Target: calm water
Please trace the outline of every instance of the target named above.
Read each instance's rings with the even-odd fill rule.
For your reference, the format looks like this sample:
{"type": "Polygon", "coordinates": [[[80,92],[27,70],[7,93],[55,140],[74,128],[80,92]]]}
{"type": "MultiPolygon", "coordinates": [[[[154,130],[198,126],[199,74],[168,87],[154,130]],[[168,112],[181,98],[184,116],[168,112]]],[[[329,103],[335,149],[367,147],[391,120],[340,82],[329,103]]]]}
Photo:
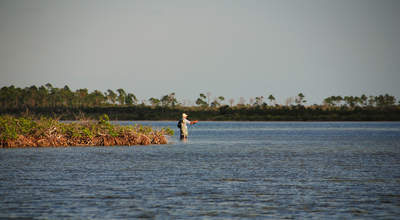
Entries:
{"type": "MultiPolygon", "coordinates": [[[[174,219],[200,219],[204,218],[219,219],[268,218],[330,218],[395,219],[400,216],[400,122],[372,122],[350,123],[338,122],[202,122],[189,129],[190,141],[180,142],[177,135],[170,138],[171,144],[160,146],[117,147],[0,149],[0,218],[7,217],[46,219],[116,219],[139,218],[174,219]]],[[[169,126],[176,129],[176,122],[142,122],[157,127],[169,126]]],[[[133,122],[120,122],[127,125],[133,122]]]]}

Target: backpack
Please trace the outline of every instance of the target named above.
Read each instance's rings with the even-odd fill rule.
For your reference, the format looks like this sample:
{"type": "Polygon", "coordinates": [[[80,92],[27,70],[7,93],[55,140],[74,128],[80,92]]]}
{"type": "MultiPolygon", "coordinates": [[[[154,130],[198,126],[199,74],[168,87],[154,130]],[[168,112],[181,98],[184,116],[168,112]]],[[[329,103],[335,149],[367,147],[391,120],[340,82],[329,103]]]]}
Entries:
{"type": "Polygon", "coordinates": [[[181,125],[183,121],[182,120],[182,119],[178,121],[177,127],[180,128],[181,128],[182,125],[181,125]]]}

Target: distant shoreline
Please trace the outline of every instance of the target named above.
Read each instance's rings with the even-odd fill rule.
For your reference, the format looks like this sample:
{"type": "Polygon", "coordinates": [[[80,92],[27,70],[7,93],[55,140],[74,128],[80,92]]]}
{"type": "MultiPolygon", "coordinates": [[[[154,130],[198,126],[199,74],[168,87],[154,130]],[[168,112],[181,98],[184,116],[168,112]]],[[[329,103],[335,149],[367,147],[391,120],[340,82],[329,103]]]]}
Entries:
{"type": "Polygon", "coordinates": [[[72,108],[67,107],[47,108],[32,108],[6,109],[0,110],[0,115],[9,115],[18,116],[31,115],[35,117],[52,117],[67,121],[73,121],[83,117],[98,119],[102,114],[107,114],[110,120],[121,121],[175,121],[179,120],[183,112],[187,113],[190,119],[205,121],[400,121],[400,106],[380,107],[337,107],[325,108],[320,106],[314,107],[295,106],[263,107],[234,107],[224,106],[217,108],[185,107],[154,107],[137,105],[135,106],[123,106],[72,108]]]}
{"type": "Polygon", "coordinates": [[[115,92],[109,88],[105,94],[99,90],[89,92],[86,88],[73,91],[66,85],[62,88],[53,87],[49,82],[45,85],[19,88],[12,85],[0,88],[0,115],[24,116],[29,115],[36,117],[46,116],[64,120],[76,120],[83,117],[87,117],[96,119],[106,113],[111,120],[153,120],[157,121],[164,120],[178,121],[184,111],[194,120],[209,121],[400,121],[400,103],[397,98],[389,94],[352,96],[334,96],[326,97],[321,104],[308,105],[305,95],[301,93],[287,99],[284,105],[278,103],[273,95],[265,96],[259,96],[252,98],[247,102],[242,96],[236,104],[234,99],[226,100],[224,96],[211,97],[211,93],[201,93],[193,105],[187,106],[188,102],[179,102],[175,93],[166,94],[159,99],[153,97],[139,101],[133,93],[126,93],[124,89],[120,88],[115,92]]]}

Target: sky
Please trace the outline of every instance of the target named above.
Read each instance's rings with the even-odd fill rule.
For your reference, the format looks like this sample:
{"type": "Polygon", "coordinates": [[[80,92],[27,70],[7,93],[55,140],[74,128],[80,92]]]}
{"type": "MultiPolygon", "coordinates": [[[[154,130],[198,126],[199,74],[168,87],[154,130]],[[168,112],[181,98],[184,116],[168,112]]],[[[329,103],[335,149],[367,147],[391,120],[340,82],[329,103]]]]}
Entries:
{"type": "Polygon", "coordinates": [[[0,0],[0,87],[13,85],[19,87],[38,86],[50,83],[55,87],[69,86],[73,90],[87,88],[91,91],[97,89],[104,92],[121,88],[136,95],[140,101],[152,97],[159,98],[174,91],[179,101],[193,102],[202,93],[211,93],[211,97],[224,96],[226,100],[233,98],[238,101],[240,96],[246,98],[274,95],[279,103],[284,103],[287,98],[303,93],[308,104],[320,104],[324,98],[334,95],[350,96],[390,94],[400,99],[400,1],[396,0],[244,0],[230,1],[200,0],[139,1],[131,0],[0,0]]]}

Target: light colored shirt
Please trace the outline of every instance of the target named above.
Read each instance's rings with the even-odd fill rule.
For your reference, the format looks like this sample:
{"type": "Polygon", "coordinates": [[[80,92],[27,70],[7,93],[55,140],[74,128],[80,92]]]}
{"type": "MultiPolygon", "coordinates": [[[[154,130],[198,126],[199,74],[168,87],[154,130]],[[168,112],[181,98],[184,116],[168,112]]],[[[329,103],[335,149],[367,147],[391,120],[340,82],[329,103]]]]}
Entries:
{"type": "Polygon", "coordinates": [[[188,131],[187,124],[189,124],[192,122],[184,118],[182,120],[181,129],[181,133],[186,136],[188,135],[188,131]]]}

